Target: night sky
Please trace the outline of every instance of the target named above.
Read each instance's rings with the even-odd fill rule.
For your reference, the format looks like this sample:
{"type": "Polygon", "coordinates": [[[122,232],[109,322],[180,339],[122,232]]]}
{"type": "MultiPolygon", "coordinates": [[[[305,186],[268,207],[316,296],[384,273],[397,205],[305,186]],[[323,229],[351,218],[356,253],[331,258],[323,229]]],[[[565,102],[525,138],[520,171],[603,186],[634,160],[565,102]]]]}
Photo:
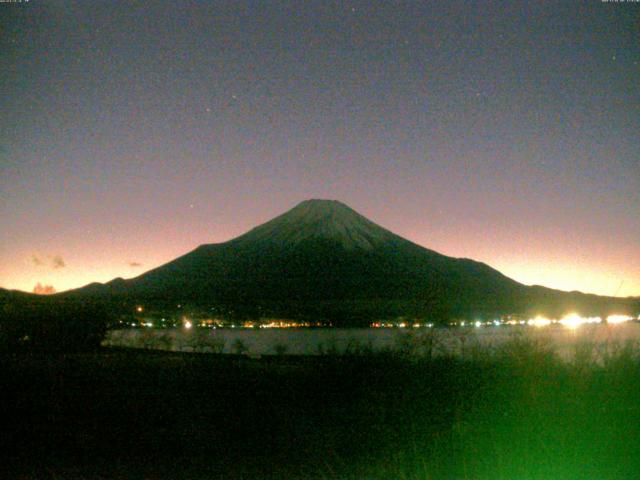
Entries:
{"type": "Polygon", "coordinates": [[[65,290],[92,282],[139,275],[202,244],[225,241],[309,198],[336,198],[393,232],[444,254],[481,260],[520,282],[609,295],[640,295],[640,3],[564,2],[333,2],[328,0],[291,2],[87,1],[26,1],[0,4],[0,287],[30,291],[65,290]]]}

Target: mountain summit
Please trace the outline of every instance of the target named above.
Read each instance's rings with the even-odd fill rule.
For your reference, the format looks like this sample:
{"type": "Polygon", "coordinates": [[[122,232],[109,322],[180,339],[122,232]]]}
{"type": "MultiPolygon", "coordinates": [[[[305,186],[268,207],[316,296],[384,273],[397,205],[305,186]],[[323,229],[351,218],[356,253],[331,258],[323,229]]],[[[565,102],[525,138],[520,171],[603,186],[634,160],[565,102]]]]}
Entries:
{"type": "Polygon", "coordinates": [[[322,239],[335,242],[345,248],[352,249],[358,248],[370,250],[386,242],[396,241],[399,237],[372,222],[346,205],[336,200],[327,200],[314,199],[301,202],[296,207],[264,224],[260,225],[234,240],[237,244],[248,243],[274,243],[293,246],[309,240],[317,240],[322,239]]]}
{"type": "Polygon", "coordinates": [[[620,300],[525,286],[480,262],[449,257],[415,244],[377,225],[341,202],[333,200],[306,200],[285,213],[228,242],[203,245],[181,257],[130,280],[117,279],[104,285],[94,284],[61,295],[89,296],[119,305],[143,303],[167,310],[185,304],[245,318],[271,316],[331,321],[335,325],[367,324],[374,319],[403,317],[428,319],[443,323],[453,318],[490,318],[500,314],[525,313],[556,315],[566,313],[567,309],[594,312],[620,300]]]}

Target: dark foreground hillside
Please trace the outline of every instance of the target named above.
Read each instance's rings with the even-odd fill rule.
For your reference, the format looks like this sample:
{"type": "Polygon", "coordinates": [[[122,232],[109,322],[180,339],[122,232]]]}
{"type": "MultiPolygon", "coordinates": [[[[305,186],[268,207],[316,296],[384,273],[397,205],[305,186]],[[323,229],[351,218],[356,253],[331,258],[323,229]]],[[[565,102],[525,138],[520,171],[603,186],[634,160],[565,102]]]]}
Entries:
{"type": "Polygon", "coordinates": [[[59,354],[9,355],[0,356],[0,477],[32,479],[120,478],[173,479],[257,478],[388,479],[632,479],[640,470],[640,362],[636,351],[620,349],[604,357],[604,365],[595,365],[587,348],[573,364],[562,364],[542,347],[519,341],[497,353],[466,360],[443,359],[414,362],[395,355],[300,358],[277,357],[260,360],[209,355],[119,351],[66,355],[59,354]]]}

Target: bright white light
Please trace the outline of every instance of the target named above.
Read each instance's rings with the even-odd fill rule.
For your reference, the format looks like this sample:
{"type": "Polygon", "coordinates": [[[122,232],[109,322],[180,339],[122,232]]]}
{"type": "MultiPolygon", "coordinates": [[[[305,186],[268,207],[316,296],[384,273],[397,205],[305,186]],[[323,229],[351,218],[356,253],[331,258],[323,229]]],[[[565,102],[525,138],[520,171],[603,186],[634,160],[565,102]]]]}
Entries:
{"type": "Polygon", "coordinates": [[[527,324],[533,326],[538,327],[542,327],[547,326],[551,324],[551,320],[547,318],[540,316],[535,317],[535,318],[528,320],[527,324]]]}
{"type": "Polygon", "coordinates": [[[192,327],[192,322],[187,320],[184,324],[184,327],[187,329],[191,329],[192,327]]]}
{"type": "Polygon", "coordinates": [[[481,327],[482,323],[480,321],[476,321],[474,324],[476,328],[481,327]]]}
{"type": "Polygon", "coordinates": [[[628,316],[624,315],[609,315],[606,320],[608,324],[615,324],[622,323],[628,321],[633,320],[633,317],[628,316]]]}
{"type": "Polygon", "coordinates": [[[566,316],[561,319],[559,323],[569,328],[574,329],[578,327],[583,324],[592,323],[599,323],[603,320],[599,317],[581,317],[574,313],[566,316]]]}
{"type": "Polygon", "coordinates": [[[571,314],[567,315],[561,319],[559,323],[563,324],[562,325],[572,329],[576,328],[583,323],[582,318],[578,315],[574,313],[575,314],[571,314]]]}

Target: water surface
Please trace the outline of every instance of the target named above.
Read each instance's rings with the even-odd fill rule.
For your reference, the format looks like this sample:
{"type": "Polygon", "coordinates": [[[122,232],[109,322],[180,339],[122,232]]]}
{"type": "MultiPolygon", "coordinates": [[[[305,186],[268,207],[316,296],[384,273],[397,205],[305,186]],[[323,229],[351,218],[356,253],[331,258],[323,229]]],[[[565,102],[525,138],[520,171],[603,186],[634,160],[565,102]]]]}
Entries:
{"type": "Polygon", "coordinates": [[[277,328],[261,329],[229,328],[207,329],[202,328],[184,329],[164,329],[142,328],[109,331],[105,345],[139,348],[150,348],[174,351],[193,351],[255,355],[285,354],[302,355],[361,353],[390,350],[399,351],[418,355],[431,354],[465,354],[480,348],[495,348],[514,338],[527,338],[552,346],[563,356],[571,356],[578,347],[587,345],[598,349],[619,348],[628,342],[640,342],[640,322],[628,322],[621,324],[592,324],[571,328],[560,325],[552,325],[541,327],[514,325],[486,326],[465,328],[458,327],[444,328],[357,328],[347,329],[325,328],[277,328]]]}

